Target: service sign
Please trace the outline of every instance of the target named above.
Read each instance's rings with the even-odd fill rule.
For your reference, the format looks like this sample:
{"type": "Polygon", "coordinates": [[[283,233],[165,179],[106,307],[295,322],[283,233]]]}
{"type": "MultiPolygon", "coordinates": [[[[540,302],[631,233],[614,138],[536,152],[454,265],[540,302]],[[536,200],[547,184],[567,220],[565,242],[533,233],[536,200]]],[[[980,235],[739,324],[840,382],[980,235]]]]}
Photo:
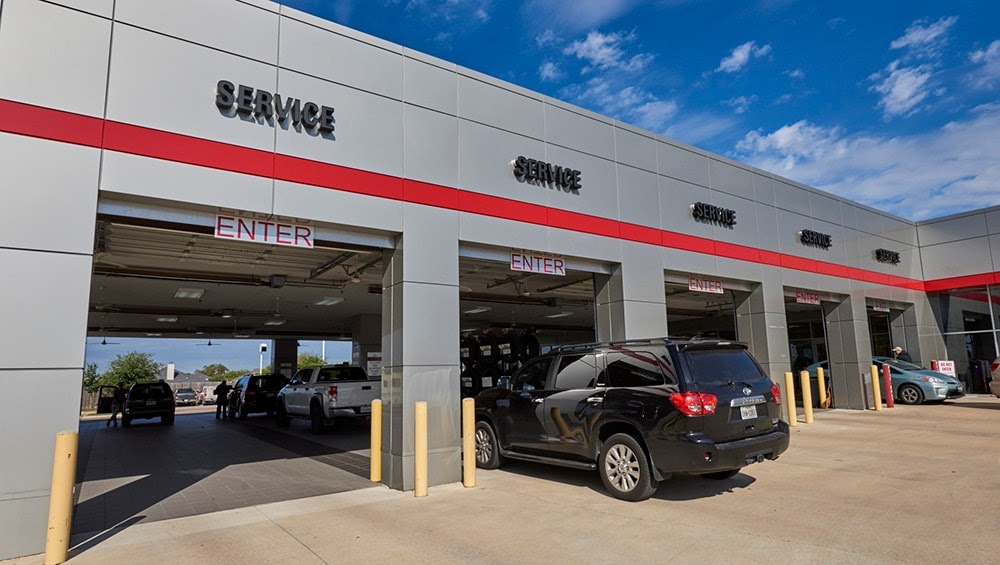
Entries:
{"type": "Polygon", "coordinates": [[[512,250],[510,257],[510,270],[517,271],[562,276],[566,275],[564,259],[546,255],[534,254],[528,251],[512,250]]]}
{"type": "Polygon", "coordinates": [[[689,291],[719,294],[723,294],[724,292],[722,281],[718,280],[701,279],[699,278],[691,277],[689,280],[689,291]]]}
{"type": "Polygon", "coordinates": [[[937,372],[939,372],[950,376],[956,379],[955,362],[952,360],[937,360],[937,372]]]}
{"type": "Polygon", "coordinates": [[[819,294],[805,291],[796,291],[796,303],[803,304],[816,305],[820,305],[821,302],[819,294]]]}
{"type": "Polygon", "coordinates": [[[214,237],[248,242],[306,248],[310,249],[314,248],[314,233],[312,227],[276,221],[268,221],[260,219],[243,218],[237,216],[217,215],[215,224],[214,237]]]}

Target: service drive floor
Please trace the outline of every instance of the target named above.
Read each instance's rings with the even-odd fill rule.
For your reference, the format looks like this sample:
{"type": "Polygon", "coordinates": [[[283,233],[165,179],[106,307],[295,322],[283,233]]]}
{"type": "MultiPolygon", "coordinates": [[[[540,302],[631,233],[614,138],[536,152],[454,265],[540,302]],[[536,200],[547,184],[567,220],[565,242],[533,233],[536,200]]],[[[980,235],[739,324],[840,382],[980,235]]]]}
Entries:
{"type": "Polygon", "coordinates": [[[214,412],[186,413],[192,410],[181,408],[173,426],[163,426],[156,420],[138,420],[129,428],[107,428],[103,419],[81,421],[78,472],[78,499],[74,512],[73,533],[80,534],[102,531],[124,522],[143,523],[370,487],[367,422],[361,421],[318,436],[309,434],[307,421],[293,421],[289,430],[281,430],[265,415],[252,415],[246,420],[216,420],[214,412]]]}
{"type": "MultiPolygon", "coordinates": [[[[478,471],[475,489],[456,483],[432,487],[426,499],[380,486],[178,518],[125,523],[92,537],[74,535],[70,563],[78,564],[319,563],[618,563],[896,563],[901,564],[998,563],[997,530],[1000,518],[1000,398],[973,396],[941,405],[901,406],[879,412],[838,410],[817,412],[814,424],[794,427],[790,450],[777,461],[752,465],[725,482],[680,476],[662,483],[652,500],[630,504],[608,497],[596,473],[512,461],[495,471],[478,471]]],[[[201,481],[206,473],[229,474],[229,464],[220,463],[195,477],[173,478],[179,487],[162,489],[172,496],[201,481]]],[[[239,438],[238,422],[224,422],[216,428],[239,438]]],[[[18,565],[42,563],[41,555],[12,560],[18,565]]],[[[289,451],[275,453],[261,441],[260,448],[277,457],[297,458],[289,451]]],[[[255,480],[249,477],[219,482],[230,487],[255,480]]],[[[129,505],[140,517],[151,513],[141,503],[129,505]]],[[[361,482],[361,478],[344,471],[330,475],[361,482]]],[[[217,425],[210,419],[191,421],[192,427],[217,425]]],[[[143,475],[156,469],[151,465],[130,472],[143,475]]],[[[170,433],[154,425],[146,430],[153,434],[170,433]]],[[[96,436],[120,433],[101,429],[96,436]]]]}

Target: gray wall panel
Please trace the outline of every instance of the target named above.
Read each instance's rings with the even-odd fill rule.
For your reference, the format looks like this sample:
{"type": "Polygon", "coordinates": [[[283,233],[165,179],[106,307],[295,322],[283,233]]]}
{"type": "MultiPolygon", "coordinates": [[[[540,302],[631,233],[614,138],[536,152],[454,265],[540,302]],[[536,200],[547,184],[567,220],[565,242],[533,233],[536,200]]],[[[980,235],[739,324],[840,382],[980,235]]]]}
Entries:
{"type": "Polygon", "coordinates": [[[403,162],[402,175],[406,178],[452,187],[458,187],[459,152],[458,129],[458,121],[453,117],[416,106],[403,105],[403,162]]]}
{"type": "Polygon", "coordinates": [[[289,18],[282,18],[279,47],[280,56],[279,63],[281,67],[333,81],[401,101],[403,94],[403,60],[401,47],[378,41],[377,47],[370,43],[289,18]],[[320,56],[323,52],[331,56],[320,56]]]}
{"type": "Polygon", "coordinates": [[[622,124],[614,129],[615,137],[616,159],[621,163],[656,173],[657,171],[657,143],[655,139],[643,133],[627,129],[622,124]]]}
{"type": "Polygon", "coordinates": [[[590,118],[551,104],[545,104],[544,108],[545,124],[545,138],[547,142],[608,159],[613,159],[615,155],[615,148],[614,129],[611,124],[590,118]]]}
{"type": "Polygon", "coordinates": [[[755,196],[753,182],[750,171],[745,168],[711,158],[709,162],[709,170],[710,188],[733,195],[752,200],[755,196]]]}
{"type": "Polygon", "coordinates": [[[1000,271],[1000,234],[989,236],[989,246],[991,250],[992,259],[992,263],[988,265],[984,264],[983,267],[983,271],[991,271],[995,272],[1000,271]]]}
{"type": "Polygon", "coordinates": [[[97,198],[97,179],[100,162],[100,151],[96,149],[0,133],[0,171],[3,171],[4,202],[0,209],[0,246],[26,249],[49,250],[88,254],[92,252],[97,198]]]}
{"type": "MultiPolygon", "coordinates": [[[[580,170],[582,174],[581,181],[582,186],[578,195],[564,191],[559,188],[543,186],[536,187],[547,194],[547,204],[553,208],[582,213],[612,219],[618,219],[618,184],[616,176],[616,166],[612,161],[577,152],[548,144],[543,159],[557,165],[569,166],[580,170]]],[[[516,185],[520,184],[511,176],[511,180],[516,185]]]]}
{"type": "Polygon", "coordinates": [[[754,199],[758,202],[773,206],[775,201],[775,195],[774,182],[772,178],[756,173],[752,173],[752,180],[754,188],[754,199]]]}
{"type": "Polygon", "coordinates": [[[807,216],[811,215],[811,193],[779,179],[774,179],[775,202],[777,207],[781,209],[807,216]]]}
{"type": "Polygon", "coordinates": [[[938,221],[922,223],[917,228],[921,246],[931,246],[941,243],[957,241],[981,236],[987,233],[986,215],[981,212],[975,212],[969,214],[938,221]]]}
{"type": "Polygon", "coordinates": [[[997,209],[986,212],[987,229],[989,234],[1000,234],[1000,209],[997,209]]]}
{"type": "Polygon", "coordinates": [[[777,210],[779,242],[779,251],[785,253],[808,258],[816,258],[814,248],[802,244],[799,239],[798,232],[804,229],[813,229],[813,222],[809,216],[795,213],[781,209],[777,210]]]}
{"type": "Polygon", "coordinates": [[[559,229],[548,229],[546,243],[544,251],[563,255],[584,257],[614,261],[621,261],[621,248],[624,243],[614,239],[598,236],[590,235],[559,229]]]}
{"type": "Polygon", "coordinates": [[[663,262],[663,270],[692,274],[713,275],[717,275],[718,271],[717,258],[713,255],[701,254],[667,247],[661,251],[661,255],[663,262]]]}
{"type": "Polygon", "coordinates": [[[436,60],[412,51],[404,49],[406,56],[403,61],[403,91],[404,101],[455,116],[458,110],[458,78],[455,65],[436,60]]]}
{"type": "Polygon", "coordinates": [[[846,201],[840,201],[839,205],[841,208],[842,222],[845,227],[851,230],[858,230],[858,208],[852,204],[846,201]]]}
{"type": "Polygon", "coordinates": [[[747,219],[743,221],[739,212],[737,214],[737,224],[736,229],[743,230],[755,229],[757,233],[757,240],[760,249],[771,251],[780,251],[779,234],[777,219],[777,210],[771,206],[759,203],[742,215],[747,219]]]}
{"type": "Polygon", "coordinates": [[[658,170],[661,175],[681,180],[705,187],[709,187],[709,159],[704,155],[661,141],[657,145],[658,170]]]}
{"type": "Polygon", "coordinates": [[[989,240],[986,236],[973,239],[923,247],[921,249],[922,260],[925,280],[930,280],[976,274],[986,272],[989,267],[988,262],[991,256],[989,240]]]}
{"type": "Polygon", "coordinates": [[[0,27],[0,99],[7,99],[92,116],[103,116],[111,27],[109,20],[62,7],[31,0],[5,0],[0,27]]]}
{"type": "MultiPolygon", "coordinates": [[[[522,155],[530,158],[545,159],[545,147],[542,142],[469,121],[459,120],[459,137],[461,150],[459,170],[459,184],[462,189],[539,205],[548,205],[550,188],[517,181],[513,175],[511,163],[517,156],[522,155]]],[[[592,190],[584,171],[584,190],[592,190]]],[[[575,195],[561,194],[567,198],[580,198],[575,195]]],[[[562,164],[575,167],[575,161],[562,164]]]]}
{"type": "Polygon", "coordinates": [[[115,21],[126,23],[203,45],[241,55],[267,63],[276,64],[278,53],[278,14],[239,2],[206,2],[202,0],[173,0],[166,2],[159,0],[115,0],[115,21]]]}
{"type": "MultiPolygon", "coordinates": [[[[45,0],[51,3],[60,5],[94,14],[106,18],[111,18],[114,8],[115,0],[45,0]]],[[[2,6],[3,2],[0,2],[0,6],[2,6]]]]}
{"type": "Polygon", "coordinates": [[[402,230],[402,202],[392,200],[375,198],[357,194],[280,181],[275,181],[273,210],[275,214],[299,218],[306,218],[336,224],[397,232],[402,230]]]}
{"type": "MultiPolygon", "coordinates": [[[[660,195],[659,202],[662,229],[709,238],[713,236],[711,224],[696,221],[692,215],[691,206],[697,202],[710,203],[713,195],[709,189],[665,176],[659,176],[660,195]]],[[[738,211],[736,220],[740,222],[740,216],[738,211]]]]}
{"type": "Polygon", "coordinates": [[[545,117],[544,104],[539,100],[512,91],[494,87],[487,83],[460,74],[458,78],[458,98],[459,116],[466,119],[541,140],[545,138],[545,117]]]}
{"type": "Polygon", "coordinates": [[[915,225],[890,218],[885,218],[885,229],[884,236],[888,239],[896,243],[896,245],[903,244],[909,246],[917,246],[917,234],[915,225]]]}
{"type": "Polygon", "coordinates": [[[817,193],[809,193],[811,214],[815,218],[830,223],[840,225],[844,224],[841,208],[838,201],[833,198],[817,193]]]}
{"type": "Polygon", "coordinates": [[[459,239],[464,242],[479,243],[504,247],[549,251],[548,249],[537,249],[547,245],[548,237],[548,227],[517,222],[462,212],[459,219],[459,239]]]}
{"type": "Polygon", "coordinates": [[[757,248],[759,244],[756,231],[749,220],[751,218],[756,205],[755,201],[716,191],[712,196],[712,204],[727,209],[737,210],[736,217],[737,223],[731,228],[720,225],[712,225],[712,237],[717,241],[725,242],[749,246],[757,248]]]}
{"type": "Polygon", "coordinates": [[[654,173],[618,164],[617,168],[618,206],[621,221],[658,228],[660,224],[658,176],[654,173]]]}
{"type": "Polygon", "coordinates": [[[857,229],[870,234],[881,235],[884,229],[884,216],[863,208],[857,208],[857,229]]]}

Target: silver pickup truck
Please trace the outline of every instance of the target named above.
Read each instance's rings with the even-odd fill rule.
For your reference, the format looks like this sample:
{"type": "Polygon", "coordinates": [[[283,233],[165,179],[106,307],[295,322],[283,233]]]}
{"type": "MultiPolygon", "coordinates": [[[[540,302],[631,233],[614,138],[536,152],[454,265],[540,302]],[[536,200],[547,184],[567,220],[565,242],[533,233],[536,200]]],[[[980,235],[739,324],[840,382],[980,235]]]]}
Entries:
{"type": "Polygon", "coordinates": [[[306,418],[310,420],[312,433],[320,433],[334,423],[336,418],[365,416],[370,413],[372,400],[382,397],[380,377],[369,378],[365,371],[360,367],[343,364],[314,366],[301,368],[287,385],[278,392],[275,408],[279,427],[288,427],[291,418],[306,418]]]}

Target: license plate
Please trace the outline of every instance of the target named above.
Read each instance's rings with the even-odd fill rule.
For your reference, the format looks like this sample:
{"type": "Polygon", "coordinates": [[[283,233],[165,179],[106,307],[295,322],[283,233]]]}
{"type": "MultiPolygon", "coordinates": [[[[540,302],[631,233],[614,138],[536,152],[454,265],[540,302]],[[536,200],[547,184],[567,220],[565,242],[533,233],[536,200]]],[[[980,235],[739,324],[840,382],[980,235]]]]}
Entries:
{"type": "Polygon", "coordinates": [[[146,400],[145,404],[148,406],[155,406],[157,403],[157,401],[155,400],[146,400]]]}
{"type": "Polygon", "coordinates": [[[757,419],[757,412],[756,405],[750,405],[746,406],[740,406],[741,418],[744,420],[753,419],[757,419]]]}

